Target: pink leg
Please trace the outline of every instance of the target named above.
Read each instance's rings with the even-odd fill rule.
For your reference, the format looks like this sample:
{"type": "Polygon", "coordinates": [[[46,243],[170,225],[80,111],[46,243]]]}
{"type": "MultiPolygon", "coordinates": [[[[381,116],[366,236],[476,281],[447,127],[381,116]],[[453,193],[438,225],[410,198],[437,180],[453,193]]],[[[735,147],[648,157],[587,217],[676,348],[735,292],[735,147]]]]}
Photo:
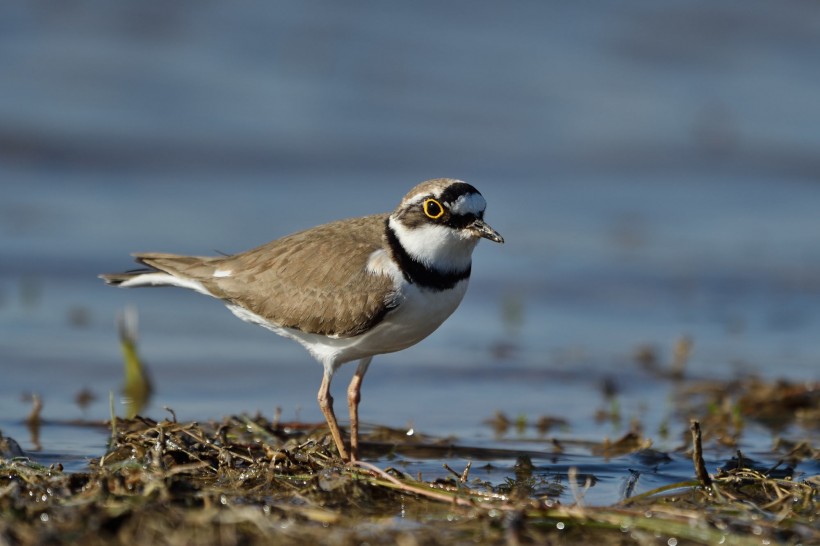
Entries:
{"type": "Polygon", "coordinates": [[[339,452],[341,459],[345,461],[350,460],[345,447],[342,437],[333,409],[333,399],[330,393],[330,385],[333,374],[326,371],[318,393],[318,402],[330,429],[331,434],[339,452]]]}
{"type": "Polygon", "coordinates": [[[361,359],[348,388],[348,400],[350,420],[351,461],[356,461],[358,458],[358,431],[359,427],[358,418],[358,406],[361,399],[361,393],[360,395],[362,381],[365,374],[372,359],[371,357],[361,359]]]}

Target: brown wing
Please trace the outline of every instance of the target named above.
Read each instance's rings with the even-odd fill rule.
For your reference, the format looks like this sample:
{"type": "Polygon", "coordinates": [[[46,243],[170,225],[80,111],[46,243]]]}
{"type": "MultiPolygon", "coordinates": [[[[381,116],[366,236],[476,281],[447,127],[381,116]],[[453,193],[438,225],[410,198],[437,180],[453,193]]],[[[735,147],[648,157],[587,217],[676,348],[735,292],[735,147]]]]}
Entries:
{"type": "Polygon", "coordinates": [[[203,265],[209,269],[208,278],[198,278],[214,295],[241,306],[281,326],[324,335],[353,336],[361,333],[380,321],[392,306],[393,282],[389,277],[369,274],[365,269],[369,256],[381,247],[387,214],[339,221],[320,226],[276,240],[244,253],[209,261],[203,265]],[[213,271],[231,271],[230,276],[214,277],[213,271]]]}

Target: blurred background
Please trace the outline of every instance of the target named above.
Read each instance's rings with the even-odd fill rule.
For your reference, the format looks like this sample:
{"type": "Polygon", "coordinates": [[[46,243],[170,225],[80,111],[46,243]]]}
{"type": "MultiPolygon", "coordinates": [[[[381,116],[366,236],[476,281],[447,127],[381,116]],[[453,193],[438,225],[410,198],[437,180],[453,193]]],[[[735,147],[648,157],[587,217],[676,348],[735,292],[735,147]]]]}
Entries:
{"type": "MultiPolygon", "coordinates": [[[[0,429],[13,430],[31,409],[25,393],[39,393],[46,421],[108,418],[108,392],[120,393],[123,371],[115,317],[129,304],[139,312],[139,348],[157,390],[145,414],[160,420],[169,406],[184,420],[282,408],[283,418],[322,422],[315,400],[322,369],[297,345],[237,320],[217,302],[178,289],[118,290],[104,286],[95,275],[131,268],[130,252],[233,253],[329,220],[391,210],[412,185],[432,177],[464,178],[488,198],[487,220],[506,237],[506,245],[481,244],[475,254],[471,287],[460,309],[436,334],[410,350],[377,358],[363,385],[362,420],[479,440],[493,414],[562,416],[577,436],[601,436],[594,414],[606,396],[620,395],[624,415],[644,415],[652,427],[671,415],[669,383],[645,370],[670,366],[683,347],[687,377],[724,379],[752,375],[817,380],[820,357],[820,128],[820,4],[799,1],[521,2],[500,9],[494,1],[297,3],[184,1],[6,2],[0,10],[0,429]]],[[[70,430],[49,428],[51,450],[99,452],[70,430]]],[[[338,401],[353,368],[341,370],[334,385],[338,401]]]]}

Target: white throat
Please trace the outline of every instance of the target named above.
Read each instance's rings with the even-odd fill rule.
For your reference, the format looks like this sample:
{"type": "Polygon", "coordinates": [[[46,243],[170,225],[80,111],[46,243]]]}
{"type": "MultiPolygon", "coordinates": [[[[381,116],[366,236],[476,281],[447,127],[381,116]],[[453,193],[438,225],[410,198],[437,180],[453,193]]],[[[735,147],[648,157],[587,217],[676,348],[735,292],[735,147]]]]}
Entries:
{"type": "Polygon", "coordinates": [[[389,225],[393,230],[399,242],[409,256],[428,267],[443,272],[458,272],[463,271],[470,267],[472,253],[479,239],[449,227],[438,225],[425,225],[414,228],[408,228],[391,216],[389,220],[389,225]]]}

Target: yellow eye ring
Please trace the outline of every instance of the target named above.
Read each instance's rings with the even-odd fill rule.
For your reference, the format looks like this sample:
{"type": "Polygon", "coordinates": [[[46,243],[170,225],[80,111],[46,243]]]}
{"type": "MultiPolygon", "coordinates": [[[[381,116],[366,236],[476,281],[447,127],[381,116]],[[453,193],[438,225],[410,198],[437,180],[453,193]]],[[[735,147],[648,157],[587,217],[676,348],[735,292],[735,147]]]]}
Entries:
{"type": "Polygon", "coordinates": [[[429,198],[424,201],[423,206],[424,213],[431,219],[437,219],[444,215],[444,209],[437,199],[429,198]]]}

